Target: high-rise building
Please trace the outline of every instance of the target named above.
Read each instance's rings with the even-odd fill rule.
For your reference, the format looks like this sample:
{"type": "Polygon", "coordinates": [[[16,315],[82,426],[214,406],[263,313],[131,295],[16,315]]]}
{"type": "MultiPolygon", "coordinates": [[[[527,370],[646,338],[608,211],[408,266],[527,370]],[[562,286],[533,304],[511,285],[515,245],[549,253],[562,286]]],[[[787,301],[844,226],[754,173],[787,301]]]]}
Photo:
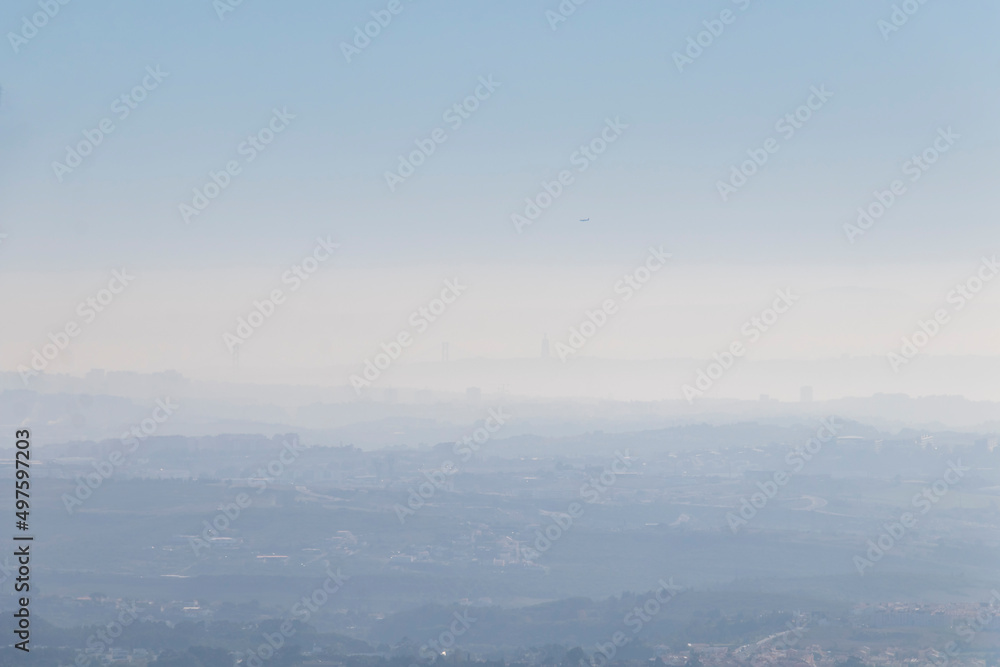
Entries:
{"type": "Polygon", "coordinates": [[[541,346],[541,358],[548,358],[550,355],[550,346],[547,334],[545,334],[542,341],[541,346]]]}
{"type": "Polygon", "coordinates": [[[810,386],[804,386],[800,388],[800,402],[812,402],[813,398],[813,388],[810,386]]]}
{"type": "Polygon", "coordinates": [[[450,359],[450,348],[448,342],[442,342],[442,353],[441,351],[442,358],[442,362],[448,362],[450,359]]]}

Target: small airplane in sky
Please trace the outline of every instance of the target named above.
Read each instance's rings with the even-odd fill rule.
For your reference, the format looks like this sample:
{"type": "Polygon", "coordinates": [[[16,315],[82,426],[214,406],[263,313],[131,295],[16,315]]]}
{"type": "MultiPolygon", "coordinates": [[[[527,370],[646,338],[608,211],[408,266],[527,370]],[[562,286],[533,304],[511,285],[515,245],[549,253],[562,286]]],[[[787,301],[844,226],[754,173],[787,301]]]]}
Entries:
{"type": "Polygon", "coordinates": [[[580,219],[580,222],[589,222],[590,220],[590,218],[585,218],[587,219],[580,219]]]}

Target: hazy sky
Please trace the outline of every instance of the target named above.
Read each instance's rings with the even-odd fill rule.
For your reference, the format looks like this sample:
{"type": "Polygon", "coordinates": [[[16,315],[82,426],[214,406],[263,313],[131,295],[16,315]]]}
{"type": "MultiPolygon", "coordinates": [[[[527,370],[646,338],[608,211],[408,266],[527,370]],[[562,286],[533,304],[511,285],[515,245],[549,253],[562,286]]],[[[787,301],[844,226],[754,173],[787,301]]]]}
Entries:
{"type": "MultiPolygon", "coordinates": [[[[390,2],[244,2],[221,18],[211,0],[180,0],[166,4],[70,1],[26,42],[15,38],[38,3],[12,0],[0,7],[0,230],[0,279],[10,324],[5,322],[0,368],[11,370],[108,280],[112,269],[126,267],[139,278],[76,342],[71,370],[112,366],[199,370],[227,352],[220,335],[254,301],[281,284],[281,273],[310,253],[320,234],[342,244],[338,253],[254,343],[269,365],[358,362],[406,325],[409,313],[435,295],[444,279],[460,274],[476,285],[420,344],[429,358],[447,338],[466,356],[535,356],[542,332],[559,339],[656,245],[673,254],[671,266],[584,351],[588,355],[634,358],[706,356],[728,344],[743,321],[771,302],[775,289],[790,287],[811,296],[757,355],[804,358],[883,353],[944,301],[950,288],[997,250],[995,176],[998,145],[997,4],[986,0],[928,2],[885,39],[878,21],[892,19],[893,2],[878,0],[804,3],[787,0],[690,3],[586,1],[554,30],[545,12],[558,11],[559,2],[441,2],[400,0],[401,11],[348,63],[340,47],[390,2]],[[842,228],[897,178],[906,188],[883,218],[851,245],[842,228]],[[534,224],[517,234],[510,218],[565,169],[574,180],[534,224]],[[177,210],[232,160],[241,168],[228,187],[187,225],[177,210]],[[773,137],[779,150],[724,203],[716,184],[773,137]],[[448,138],[392,193],[384,175],[439,127],[448,138]],[[115,129],[60,182],[52,165],[107,118],[115,129]],[[239,146],[271,121],[275,108],[296,116],[252,162],[239,146]],[[949,129],[956,138],[936,163],[912,182],[903,165],[949,129]],[[628,127],[581,173],[573,153],[600,135],[608,118],[628,127]],[[731,22],[680,72],[674,56],[726,10],[731,22]],[[775,125],[822,87],[832,93],[790,137],[775,125]],[[499,84],[460,125],[445,113],[490,78],[499,84]],[[118,98],[150,79],[147,68],[167,73],[124,118],[118,98]]],[[[929,354],[997,354],[997,298],[987,291],[929,354]]]]}

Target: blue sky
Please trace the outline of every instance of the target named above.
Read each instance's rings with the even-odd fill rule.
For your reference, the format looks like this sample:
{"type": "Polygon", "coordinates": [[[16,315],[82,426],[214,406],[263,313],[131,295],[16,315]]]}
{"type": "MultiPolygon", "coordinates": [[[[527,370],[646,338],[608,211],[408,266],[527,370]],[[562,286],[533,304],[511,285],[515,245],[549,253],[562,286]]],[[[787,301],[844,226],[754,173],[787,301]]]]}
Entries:
{"type": "MultiPolygon", "coordinates": [[[[111,270],[125,267],[139,277],[129,291],[52,364],[52,372],[84,373],[91,368],[177,370],[202,377],[221,377],[233,366],[222,335],[324,236],[340,242],[343,250],[241,351],[241,368],[301,379],[328,366],[354,368],[406,325],[407,315],[455,275],[470,283],[469,295],[409,352],[406,363],[437,360],[442,342],[450,342],[456,358],[533,358],[544,333],[559,341],[653,245],[673,254],[671,266],[595,339],[583,355],[615,359],[709,358],[781,289],[797,289],[804,302],[753,354],[759,359],[870,357],[875,373],[888,373],[883,357],[997,248],[998,73],[997,4],[986,0],[927,0],[887,40],[878,26],[895,12],[892,0],[667,2],[587,0],[553,30],[546,13],[559,10],[560,2],[400,0],[402,10],[348,63],[340,47],[390,1],[282,3],[246,0],[220,20],[212,0],[157,3],[68,1],[52,19],[15,52],[9,37],[39,8],[39,0],[8,0],[0,10],[0,251],[0,308],[19,325],[4,332],[0,369],[14,370],[74,316],[75,305],[100,290],[111,270]],[[875,226],[850,244],[843,229],[899,178],[906,188],[875,226]],[[447,139],[393,192],[384,174],[441,127],[447,139]],[[517,233],[511,219],[566,170],[574,179],[532,225],[517,233]],[[716,185],[772,138],[778,148],[736,193],[723,202],[716,185]],[[115,129],[60,182],[52,164],[107,119],[115,129]],[[178,210],[233,160],[238,171],[205,210],[186,225],[178,210]],[[948,131],[959,136],[917,182],[906,179],[903,165],[948,131]],[[294,115],[252,163],[240,146],[271,123],[276,109],[294,115]],[[720,16],[729,23],[682,72],[673,58],[720,16]],[[807,103],[817,87],[833,92],[789,138],[775,124],[807,103]],[[457,128],[444,114],[476,91],[484,77],[499,84],[457,128]],[[148,67],[167,73],[123,119],[112,103],[147,79],[148,67]],[[580,172],[579,148],[601,136],[610,118],[621,135],[580,172]]],[[[996,332],[1000,294],[992,287],[925,351],[925,355],[1000,354],[996,332]]],[[[935,375],[913,377],[891,375],[889,388],[935,386],[935,375]]]]}
{"type": "MultiPolygon", "coordinates": [[[[269,263],[275,249],[298,247],[317,232],[336,233],[358,251],[350,256],[360,263],[468,259],[531,264],[630,256],[645,241],[669,242],[686,258],[843,262],[961,258],[994,241],[992,167],[998,157],[996,4],[985,1],[929,2],[886,42],[877,27],[894,3],[868,0],[825,3],[755,0],[744,12],[731,2],[685,3],[588,1],[553,32],[545,16],[558,2],[403,2],[403,11],[349,64],[338,47],[387,2],[244,2],[221,21],[209,0],[148,4],[73,0],[16,55],[7,43],[0,51],[4,96],[0,117],[0,230],[10,235],[4,267],[84,268],[114,264],[122,254],[156,267],[269,263]],[[963,139],[861,244],[847,246],[839,227],[893,179],[909,154],[925,148],[943,126],[953,126],[963,139]],[[627,133],[524,235],[514,235],[509,216],[599,130],[607,116],[629,123],[627,133]],[[191,226],[181,224],[176,206],[231,158],[246,135],[263,127],[275,106],[297,114],[294,124],[191,226]],[[390,193],[382,177],[404,150],[442,124],[442,112],[474,90],[478,76],[491,74],[503,85],[398,192],[390,193]],[[771,135],[776,120],[804,102],[812,85],[824,84],[836,95],[730,202],[721,203],[714,184],[771,135]],[[158,65],[170,75],[63,184],[56,181],[50,164],[109,112],[110,102],[139,83],[147,66],[158,65]],[[737,17],[695,63],[679,74],[671,55],[727,8],[737,17]],[[53,248],[53,236],[72,241],[53,248]]],[[[39,9],[34,2],[5,2],[0,21],[3,31],[18,30],[22,17],[39,9]]]]}

